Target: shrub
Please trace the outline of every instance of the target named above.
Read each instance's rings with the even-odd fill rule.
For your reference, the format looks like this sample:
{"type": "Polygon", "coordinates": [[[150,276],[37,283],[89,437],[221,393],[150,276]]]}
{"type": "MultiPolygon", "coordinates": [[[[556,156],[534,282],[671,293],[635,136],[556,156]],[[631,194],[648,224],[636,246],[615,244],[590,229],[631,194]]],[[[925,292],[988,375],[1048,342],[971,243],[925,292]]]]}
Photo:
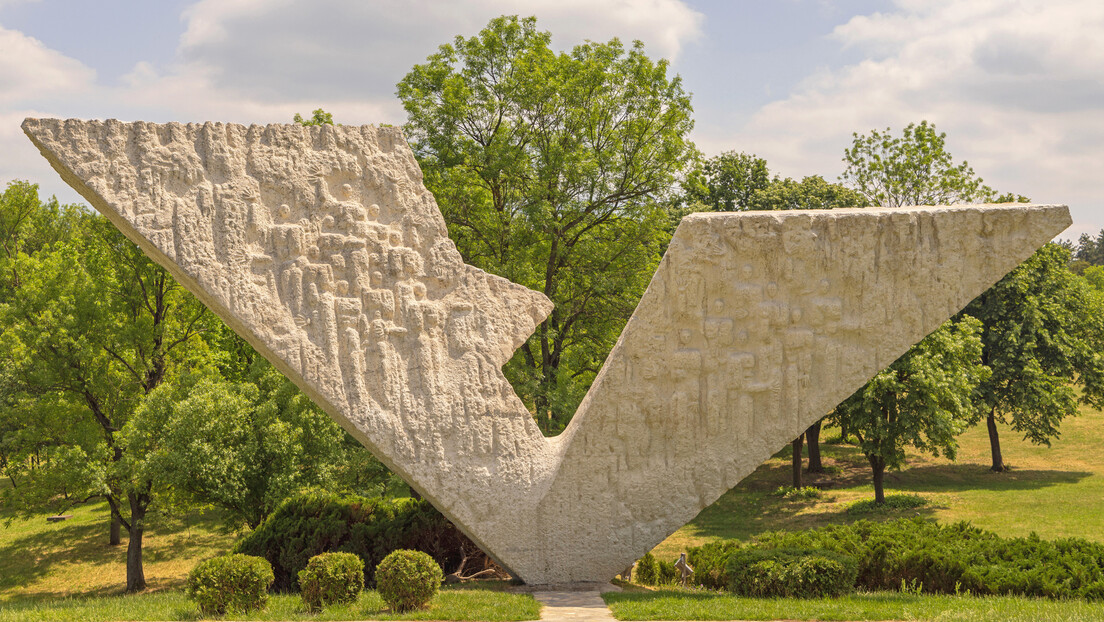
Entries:
{"type": "MultiPolygon", "coordinates": [[[[323,552],[349,552],[364,560],[364,584],[374,586],[374,568],[392,550],[405,549],[420,550],[430,555],[444,568],[454,568],[461,562],[463,545],[478,552],[477,547],[426,501],[409,499],[385,500],[379,498],[343,497],[326,493],[307,493],[287,499],[254,531],[237,544],[235,552],[261,556],[271,562],[275,578],[274,589],[280,591],[294,591],[298,588],[297,573],[306,567],[310,558],[323,552]]],[[[469,559],[469,564],[479,561],[469,559]]]]}
{"type": "Polygon", "coordinates": [[[804,500],[820,498],[823,492],[818,488],[809,486],[805,487],[781,486],[772,493],[776,496],[782,497],[788,500],[804,500]]]}
{"type": "Polygon", "coordinates": [[[660,560],[657,565],[658,571],[656,585],[671,585],[679,583],[681,579],[681,574],[672,561],[660,560]]]}
{"type": "Polygon", "coordinates": [[[219,556],[200,563],[187,575],[186,594],[194,600],[203,616],[223,615],[229,612],[246,613],[263,608],[267,602],[268,590],[274,579],[271,565],[263,558],[239,554],[219,556]]]}
{"type": "Polygon", "coordinates": [[[377,590],[382,598],[394,612],[402,612],[423,607],[436,593],[443,579],[443,574],[439,565],[428,555],[420,551],[404,550],[396,550],[386,556],[380,563],[376,569],[377,590]]]}
{"type": "Polygon", "coordinates": [[[309,611],[317,611],[331,604],[342,604],[355,602],[364,586],[364,562],[359,556],[349,553],[323,553],[310,558],[306,568],[298,572],[298,577],[302,598],[309,611]]]}
{"type": "Polygon", "coordinates": [[[857,564],[853,558],[823,549],[744,549],[731,553],[726,570],[727,586],[730,591],[744,596],[763,597],[798,597],[802,598],[835,597],[853,591],[857,572],[857,564]]]}
{"type": "Polygon", "coordinates": [[[759,534],[750,549],[783,549],[788,548],[825,549],[854,557],[858,563],[857,587],[869,590],[899,590],[903,585],[929,593],[958,593],[965,591],[978,595],[1022,595],[1034,597],[1104,599],[1104,545],[1076,538],[1045,541],[1036,536],[1004,539],[963,522],[939,526],[935,521],[913,518],[883,522],[859,521],[849,526],[832,526],[799,532],[778,532],[759,534]]]}
{"type": "Polygon", "coordinates": [[[880,504],[870,499],[858,501],[849,505],[846,510],[847,514],[855,515],[885,513],[897,510],[904,510],[922,507],[928,504],[928,500],[918,495],[912,494],[892,494],[886,496],[884,503],[880,504]]]}
{"type": "Polygon", "coordinates": [[[654,556],[649,552],[644,555],[637,563],[635,571],[635,579],[638,584],[645,585],[657,585],[659,577],[659,571],[657,562],[654,556]]]}
{"type": "Polygon", "coordinates": [[[691,583],[710,589],[723,589],[726,584],[726,567],[729,556],[743,546],[739,541],[731,540],[719,540],[689,549],[687,553],[687,562],[693,567],[694,571],[690,578],[691,583]]]}

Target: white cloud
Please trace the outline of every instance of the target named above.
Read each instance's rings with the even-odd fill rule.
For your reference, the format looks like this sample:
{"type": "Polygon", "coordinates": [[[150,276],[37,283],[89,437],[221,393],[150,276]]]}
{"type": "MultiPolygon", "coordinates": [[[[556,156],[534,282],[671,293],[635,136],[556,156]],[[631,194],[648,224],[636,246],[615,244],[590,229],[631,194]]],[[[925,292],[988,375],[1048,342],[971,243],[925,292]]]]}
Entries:
{"type": "Polygon", "coordinates": [[[850,144],[850,132],[890,127],[897,130],[910,122],[926,119],[948,134],[948,147],[957,159],[967,159],[986,182],[999,190],[1023,193],[1038,201],[1070,203],[1079,232],[1104,226],[1104,68],[1104,4],[1096,0],[1024,0],[1016,3],[999,0],[898,0],[895,11],[855,17],[832,33],[842,45],[865,52],[866,61],[812,75],[792,95],[763,107],[739,133],[703,142],[706,148],[735,148],[758,153],[782,173],[793,176],[817,173],[833,176],[842,171],[842,150],[850,144]]]}
{"type": "Polygon", "coordinates": [[[0,27],[0,105],[9,105],[64,94],[76,93],[89,86],[95,78],[95,72],[77,61],[48,48],[41,42],[20,32],[0,27]]]}
{"type": "Polygon", "coordinates": [[[0,179],[31,179],[41,181],[45,195],[56,194],[65,201],[80,200],[49,169],[17,128],[25,115],[161,121],[217,120],[244,123],[289,122],[294,112],[308,113],[321,105],[342,123],[402,123],[406,117],[394,94],[396,82],[415,64],[458,35],[473,36],[494,17],[503,14],[537,15],[539,28],[556,33],[554,44],[565,49],[584,40],[641,39],[653,57],[675,58],[684,45],[700,36],[701,16],[678,0],[528,0],[378,0],[371,2],[347,2],[343,0],[201,0],[184,10],[185,31],[177,45],[177,60],[167,67],[140,62],[116,84],[97,83],[95,71],[17,31],[0,29],[0,137],[6,148],[0,151],[0,179]]]}
{"type": "Polygon", "coordinates": [[[700,35],[701,15],[687,8],[680,0],[619,0],[611,3],[588,0],[468,0],[461,2],[441,2],[434,0],[384,0],[368,3],[352,3],[341,0],[281,0],[273,3],[256,0],[204,0],[186,10],[187,29],[178,48],[185,67],[202,67],[214,87],[255,100],[311,100],[330,109],[336,101],[375,100],[395,114],[402,112],[394,103],[395,84],[412,66],[458,35],[473,36],[493,17],[503,14],[537,15],[539,28],[556,32],[556,43],[567,48],[585,39],[604,40],[617,36],[625,40],[642,39],[652,55],[674,58],[686,42],[700,35]]]}

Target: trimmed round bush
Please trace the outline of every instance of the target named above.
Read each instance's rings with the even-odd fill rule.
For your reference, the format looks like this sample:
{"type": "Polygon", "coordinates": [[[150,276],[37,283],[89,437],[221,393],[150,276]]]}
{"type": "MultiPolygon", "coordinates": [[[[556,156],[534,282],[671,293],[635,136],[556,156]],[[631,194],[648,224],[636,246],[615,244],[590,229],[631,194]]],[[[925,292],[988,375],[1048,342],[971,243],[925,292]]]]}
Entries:
{"type": "MultiPolygon", "coordinates": [[[[356,554],[364,561],[364,584],[369,587],[375,586],[374,570],[386,554],[399,549],[421,550],[433,557],[442,568],[453,569],[459,565],[464,550],[472,551],[479,549],[425,500],[402,499],[394,500],[339,495],[322,492],[310,492],[288,498],[263,522],[236,545],[234,552],[265,557],[272,565],[275,578],[273,590],[279,592],[299,591],[298,572],[306,567],[310,558],[323,552],[344,552],[356,554]]],[[[473,557],[468,564],[476,565],[480,560],[473,557]]]]}
{"type": "Polygon", "coordinates": [[[784,549],[745,549],[732,552],[726,570],[729,591],[743,596],[762,597],[794,597],[803,598],[836,597],[853,591],[858,570],[858,564],[853,558],[826,550],[784,549]]]}
{"type": "Polygon", "coordinates": [[[306,568],[298,572],[298,577],[302,599],[309,611],[317,611],[331,604],[344,604],[356,602],[364,584],[364,561],[355,554],[335,552],[316,555],[309,560],[306,568]]]}
{"type": "Polygon", "coordinates": [[[195,601],[201,613],[206,616],[221,615],[228,613],[246,613],[263,608],[267,604],[269,586],[273,583],[274,577],[271,565],[263,558],[241,554],[230,554],[200,562],[189,574],[186,586],[186,594],[195,601]]]}
{"type": "Polygon", "coordinates": [[[428,555],[420,551],[399,549],[388,554],[376,568],[375,576],[378,593],[394,612],[402,612],[424,607],[436,593],[443,579],[443,573],[439,565],[428,555]]]}

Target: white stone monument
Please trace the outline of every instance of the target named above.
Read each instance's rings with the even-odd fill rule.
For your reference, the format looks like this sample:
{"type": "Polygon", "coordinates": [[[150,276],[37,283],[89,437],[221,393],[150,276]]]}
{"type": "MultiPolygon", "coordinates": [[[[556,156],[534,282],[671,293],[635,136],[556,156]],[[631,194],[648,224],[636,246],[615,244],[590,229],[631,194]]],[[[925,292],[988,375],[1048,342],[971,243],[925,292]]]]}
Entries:
{"type": "Polygon", "coordinates": [[[645,295],[564,434],[545,439],[501,372],[502,365],[552,309],[545,296],[464,264],[400,129],[387,127],[203,124],[27,119],[22,128],[64,179],[356,437],[506,568],[530,584],[605,582],[682,525],[1070,223],[1064,205],[1010,205],[693,214],[683,219],[645,295]]]}

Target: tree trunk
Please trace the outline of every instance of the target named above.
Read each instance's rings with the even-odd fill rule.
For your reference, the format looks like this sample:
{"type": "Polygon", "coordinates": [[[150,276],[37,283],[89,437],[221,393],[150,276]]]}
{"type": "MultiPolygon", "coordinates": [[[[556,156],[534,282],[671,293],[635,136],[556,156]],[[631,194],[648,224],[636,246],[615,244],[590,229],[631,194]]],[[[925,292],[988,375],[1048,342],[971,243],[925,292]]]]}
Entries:
{"type": "Polygon", "coordinates": [[[148,506],[148,499],[146,495],[131,493],[129,497],[131,512],[129,528],[129,538],[126,567],[127,573],[127,582],[126,593],[132,593],[143,591],[146,587],[142,557],[142,549],[144,530],[144,515],[148,506]]]}
{"type": "Polygon", "coordinates": [[[109,545],[115,546],[121,544],[121,520],[113,513],[110,514],[110,522],[109,545]]]}
{"type": "Polygon", "coordinates": [[[818,421],[806,430],[805,435],[808,447],[808,462],[807,473],[824,473],[824,468],[821,459],[821,455],[819,445],[819,438],[822,422],[818,421]]]}
{"type": "Polygon", "coordinates": [[[991,470],[995,472],[1004,472],[1006,469],[1003,460],[995,417],[995,409],[989,413],[987,420],[987,425],[991,449],[992,463],[991,470]]]}
{"type": "Polygon", "coordinates": [[[884,489],[883,485],[884,481],[885,461],[881,456],[869,455],[868,460],[871,466],[873,474],[873,481],[875,492],[875,502],[882,505],[885,501],[884,489]]]}
{"type": "Polygon", "coordinates": [[[794,488],[802,488],[802,452],[804,441],[804,434],[797,437],[792,443],[792,484],[794,488]]]}

